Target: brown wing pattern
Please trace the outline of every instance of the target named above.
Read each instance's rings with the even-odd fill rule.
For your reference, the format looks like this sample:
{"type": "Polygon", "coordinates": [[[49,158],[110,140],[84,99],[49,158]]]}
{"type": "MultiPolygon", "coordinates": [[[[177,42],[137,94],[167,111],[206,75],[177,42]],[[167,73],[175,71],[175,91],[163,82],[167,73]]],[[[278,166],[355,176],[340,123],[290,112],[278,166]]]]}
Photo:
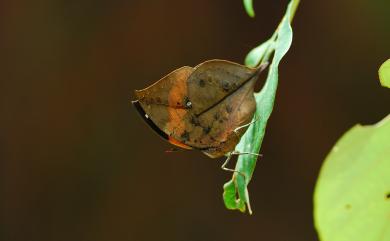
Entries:
{"type": "Polygon", "coordinates": [[[252,69],[232,62],[221,60],[209,60],[193,68],[189,67],[183,67],[169,74],[151,86],[141,91],[135,91],[142,107],[151,120],[165,133],[171,138],[191,147],[201,150],[211,157],[219,157],[233,150],[244,130],[240,130],[240,134],[233,133],[236,128],[250,122],[253,116],[256,104],[253,94],[253,88],[258,76],[258,69],[252,69]]]}

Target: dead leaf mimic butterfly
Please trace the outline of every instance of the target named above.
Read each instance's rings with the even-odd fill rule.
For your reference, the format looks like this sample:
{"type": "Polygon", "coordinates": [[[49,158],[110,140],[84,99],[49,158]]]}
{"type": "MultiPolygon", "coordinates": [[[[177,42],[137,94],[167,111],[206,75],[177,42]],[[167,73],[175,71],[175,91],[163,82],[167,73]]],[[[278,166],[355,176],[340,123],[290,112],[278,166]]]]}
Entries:
{"type": "Polygon", "coordinates": [[[261,65],[257,68],[251,68],[225,60],[208,60],[195,67],[185,66],[175,70],[147,88],[135,91],[137,99],[133,104],[149,126],[170,143],[180,148],[200,150],[211,158],[215,158],[234,153],[235,147],[247,128],[251,123],[256,107],[254,95],[254,86],[259,75],[268,65],[261,65]]]}

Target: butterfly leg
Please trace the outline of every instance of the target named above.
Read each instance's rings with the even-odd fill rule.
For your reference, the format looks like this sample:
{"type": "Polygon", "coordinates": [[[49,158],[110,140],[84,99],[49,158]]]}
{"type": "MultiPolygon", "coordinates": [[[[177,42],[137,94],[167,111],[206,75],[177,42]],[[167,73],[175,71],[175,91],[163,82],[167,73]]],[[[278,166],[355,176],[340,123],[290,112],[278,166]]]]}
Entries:
{"type": "Polygon", "coordinates": [[[242,152],[234,151],[233,150],[232,155],[252,155],[257,156],[259,157],[260,156],[261,158],[262,154],[261,154],[249,152],[242,152]]]}
{"type": "Polygon", "coordinates": [[[228,154],[227,158],[224,163],[223,163],[221,167],[223,170],[235,173],[239,173],[238,174],[243,176],[244,178],[245,179],[246,179],[246,175],[243,173],[239,171],[229,168],[226,167],[229,162],[230,161],[232,156],[237,154],[233,151],[228,154]]]}
{"type": "Polygon", "coordinates": [[[257,121],[259,120],[259,118],[255,116],[253,121],[251,121],[251,122],[244,125],[238,127],[234,129],[234,132],[238,137],[239,135],[238,131],[243,128],[245,128],[251,125],[257,121]]]}
{"type": "Polygon", "coordinates": [[[222,164],[221,168],[226,171],[233,172],[237,173],[241,175],[245,178],[246,178],[246,175],[243,173],[239,171],[229,168],[226,167],[230,160],[233,155],[249,155],[262,156],[262,154],[253,153],[249,152],[243,152],[233,151],[228,154],[227,158],[223,164],[222,164]]]}
{"type": "Polygon", "coordinates": [[[233,154],[231,153],[229,153],[226,160],[224,162],[221,167],[223,170],[233,172],[237,172],[236,170],[232,169],[226,167],[229,162],[230,161],[233,154]]]}

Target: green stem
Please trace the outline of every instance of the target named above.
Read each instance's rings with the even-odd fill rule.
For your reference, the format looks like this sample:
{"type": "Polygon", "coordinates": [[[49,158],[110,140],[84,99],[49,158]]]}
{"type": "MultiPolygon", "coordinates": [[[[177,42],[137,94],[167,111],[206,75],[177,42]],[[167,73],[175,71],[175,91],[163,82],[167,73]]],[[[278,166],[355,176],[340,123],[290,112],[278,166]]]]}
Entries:
{"type": "MultiPolygon", "coordinates": [[[[274,45],[275,44],[270,44],[266,51],[265,52],[264,56],[261,60],[259,64],[260,65],[265,63],[268,62],[271,55],[274,51],[275,50],[274,45]]],[[[300,2],[300,0],[294,0],[292,6],[291,5],[290,21],[289,19],[291,25],[295,15],[295,13],[300,2]]],[[[271,37],[269,41],[270,41],[273,43],[276,41],[279,29],[281,24],[283,20],[283,17],[275,31],[271,37]]]]}
{"type": "Polygon", "coordinates": [[[295,15],[296,10],[300,2],[300,0],[295,0],[292,5],[290,17],[290,24],[291,24],[295,15]]]}

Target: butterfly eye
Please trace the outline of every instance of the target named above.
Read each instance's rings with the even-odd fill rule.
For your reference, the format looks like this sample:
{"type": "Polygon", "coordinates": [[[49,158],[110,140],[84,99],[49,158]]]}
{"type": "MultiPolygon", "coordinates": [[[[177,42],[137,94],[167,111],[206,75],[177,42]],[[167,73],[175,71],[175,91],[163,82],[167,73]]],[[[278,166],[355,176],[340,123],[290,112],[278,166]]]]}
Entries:
{"type": "Polygon", "coordinates": [[[193,107],[192,106],[192,102],[188,101],[186,103],[186,107],[189,108],[193,107]]]}

